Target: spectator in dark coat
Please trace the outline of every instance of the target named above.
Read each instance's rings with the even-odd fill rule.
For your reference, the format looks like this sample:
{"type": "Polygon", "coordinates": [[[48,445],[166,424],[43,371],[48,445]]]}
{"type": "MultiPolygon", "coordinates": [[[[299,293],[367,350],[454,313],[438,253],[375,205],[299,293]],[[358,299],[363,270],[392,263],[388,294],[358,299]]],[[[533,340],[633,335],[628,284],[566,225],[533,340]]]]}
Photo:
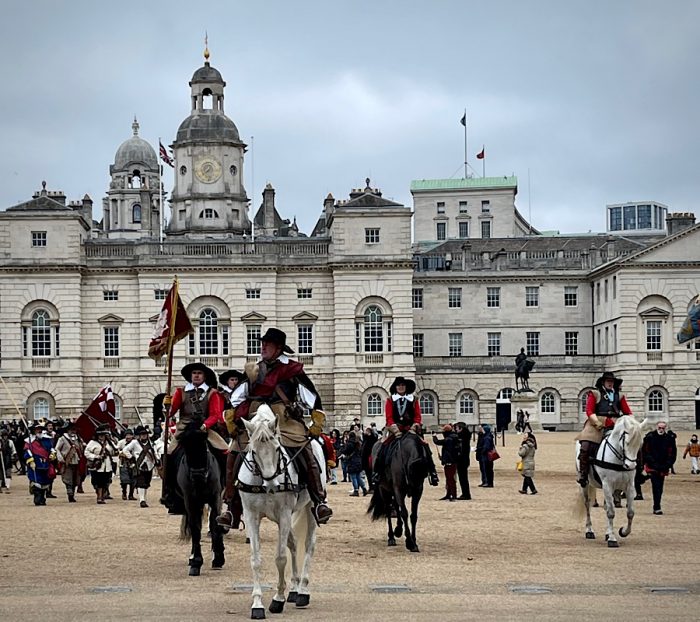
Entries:
{"type": "Polygon", "coordinates": [[[455,425],[455,429],[460,445],[460,451],[457,466],[457,474],[461,490],[461,494],[457,499],[464,500],[471,500],[471,496],[468,475],[468,469],[470,465],[470,458],[472,433],[468,428],[466,424],[458,421],[455,425]]]}
{"type": "Polygon", "coordinates": [[[353,491],[349,496],[359,496],[359,490],[361,487],[364,497],[368,492],[362,474],[362,463],[361,444],[354,432],[350,432],[348,436],[348,440],[343,451],[344,458],[347,462],[347,471],[353,486],[353,491]]]}
{"type": "Polygon", "coordinates": [[[369,489],[372,490],[373,473],[372,470],[372,450],[378,439],[378,435],[374,428],[370,426],[365,428],[362,439],[361,452],[362,464],[366,479],[369,484],[369,489]]]}
{"type": "Polygon", "coordinates": [[[482,470],[482,475],[485,479],[485,483],[483,482],[478,486],[483,487],[494,487],[494,476],[493,463],[488,456],[490,451],[495,450],[495,443],[494,438],[491,432],[491,427],[484,423],[481,427],[483,432],[483,436],[481,450],[479,459],[482,470]]]}
{"type": "Polygon", "coordinates": [[[475,458],[479,464],[481,480],[480,487],[486,486],[487,481],[483,463],[482,459],[483,453],[484,438],[484,434],[483,427],[479,424],[477,432],[477,438],[475,448],[475,458]]]}
{"type": "Polygon", "coordinates": [[[439,500],[456,501],[457,497],[456,479],[457,467],[460,451],[460,440],[453,430],[453,426],[447,423],[442,430],[443,436],[442,440],[433,432],[433,441],[437,446],[441,447],[440,459],[444,469],[446,484],[446,495],[439,500]]]}
{"type": "Polygon", "coordinates": [[[655,431],[650,432],[645,436],[642,448],[642,453],[645,472],[651,481],[653,500],[653,514],[662,516],[661,501],[665,477],[670,473],[677,456],[677,449],[674,435],[667,432],[667,423],[659,420],[655,431]]]}

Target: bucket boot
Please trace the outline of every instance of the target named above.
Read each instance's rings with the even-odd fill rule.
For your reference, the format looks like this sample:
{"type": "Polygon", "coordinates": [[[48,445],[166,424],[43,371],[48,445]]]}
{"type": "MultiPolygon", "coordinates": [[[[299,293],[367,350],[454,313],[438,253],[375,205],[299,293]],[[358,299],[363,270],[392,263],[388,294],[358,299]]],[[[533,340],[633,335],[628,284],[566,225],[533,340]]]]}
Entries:
{"type": "Polygon", "coordinates": [[[217,524],[227,529],[238,529],[240,526],[240,521],[242,514],[242,504],[239,492],[235,486],[242,463],[242,454],[238,452],[234,453],[229,453],[226,462],[226,477],[224,497],[227,507],[216,519],[217,524]]]}
{"type": "Polygon", "coordinates": [[[596,444],[589,441],[580,441],[580,450],[578,458],[579,462],[579,477],[577,481],[582,488],[588,487],[588,480],[590,464],[590,456],[592,451],[596,444]]]}
{"type": "Polygon", "coordinates": [[[299,454],[300,461],[307,475],[307,485],[310,497],[314,505],[312,513],[318,525],[326,524],[333,514],[332,509],[326,504],[326,494],[322,484],[320,468],[316,460],[309,442],[303,448],[299,454]]]}

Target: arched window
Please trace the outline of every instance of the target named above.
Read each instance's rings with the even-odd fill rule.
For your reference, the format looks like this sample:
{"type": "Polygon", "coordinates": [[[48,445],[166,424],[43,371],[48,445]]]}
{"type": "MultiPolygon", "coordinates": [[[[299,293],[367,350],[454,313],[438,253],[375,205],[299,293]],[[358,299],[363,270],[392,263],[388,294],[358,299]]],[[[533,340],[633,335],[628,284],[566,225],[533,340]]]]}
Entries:
{"type": "Polygon", "coordinates": [[[49,313],[43,309],[39,309],[33,313],[31,325],[31,351],[33,357],[51,356],[51,330],[49,313]]]}
{"type": "Polygon", "coordinates": [[[392,320],[390,314],[379,304],[375,303],[371,303],[366,306],[358,308],[358,312],[356,316],[356,353],[380,353],[392,351],[392,320]]]}
{"type": "Polygon", "coordinates": [[[132,206],[132,222],[135,223],[141,223],[142,221],[142,214],[141,205],[137,203],[132,206]]]}
{"type": "Polygon", "coordinates": [[[115,419],[120,421],[122,417],[123,403],[121,398],[115,394],[112,396],[114,397],[115,407],[115,419]]]}
{"type": "Polygon", "coordinates": [[[218,316],[215,310],[211,308],[204,308],[199,315],[199,354],[204,356],[213,355],[218,355],[218,316]]]}
{"type": "Polygon", "coordinates": [[[32,410],[32,415],[34,420],[45,419],[50,419],[50,406],[49,402],[46,398],[40,397],[34,400],[32,410]]]}
{"type": "Polygon", "coordinates": [[[544,414],[554,414],[556,411],[556,399],[554,394],[550,392],[546,392],[542,394],[540,401],[540,412],[544,414]]]}
{"type": "Polygon", "coordinates": [[[475,413],[475,408],[474,399],[472,395],[468,393],[463,393],[459,399],[459,414],[463,416],[471,416],[475,413]]]}
{"type": "Polygon", "coordinates": [[[199,217],[201,219],[218,219],[219,215],[217,211],[212,208],[206,208],[200,212],[199,217]]]}
{"type": "Polygon", "coordinates": [[[660,390],[656,389],[649,392],[647,400],[648,412],[651,413],[664,413],[664,395],[660,390]]]}
{"type": "Polygon", "coordinates": [[[140,189],[142,186],[142,180],[140,175],[140,171],[134,170],[132,175],[129,181],[129,187],[133,189],[140,189]]]}
{"type": "Polygon", "coordinates": [[[370,393],[367,398],[367,416],[378,416],[382,414],[382,397],[377,393],[370,393]]]}
{"type": "Polygon", "coordinates": [[[420,394],[419,400],[419,404],[422,415],[427,416],[431,416],[435,415],[435,400],[434,396],[430,393],[425,392],[420,394]]]}

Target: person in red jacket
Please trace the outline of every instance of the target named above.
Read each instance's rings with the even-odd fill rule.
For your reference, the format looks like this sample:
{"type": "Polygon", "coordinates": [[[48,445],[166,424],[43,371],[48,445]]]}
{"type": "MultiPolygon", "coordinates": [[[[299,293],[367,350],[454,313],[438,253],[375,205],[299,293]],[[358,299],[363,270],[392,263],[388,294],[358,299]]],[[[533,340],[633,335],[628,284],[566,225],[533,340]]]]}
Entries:
{"type": "Polygon", "coordinates": [[[581,487],[587,487],[588,479],[590,458],[595,456],[603,437],[604,432],[611,430],[620,415],[631,415],[632,412],[624,396],[620,390],[623,381],[611,372],[606,371],[595,383],[596,390],[589,392],[586,404],[586,419],[582,432],[575,438],[580,442],[579,463],[579,479],[577,480],[581,487]]]}
{"type": "Polygon", "coordinates": [[[373,468],[373,478],[375,483],[379,482],[384,470],[387,447],[395,440],[408,433],[414,434],[421,443],[429,470],[429,481],[431,485],[437,486],[439,481],[430,448],[418,434],[422,429],[422,415],[419,403],[414,394],[417,384],[412,380],[400,376],[395,378],[389,390],[390,396],[385,403],[385,412],[386,434],[376,458],[373,468]]]}
{"type": "Polygon", "coordinates": [[[178,414],[174,437],[168,446],[168,463],[166,469],[165,494],[161,502],[169,508],[170,513],[182,513],[185,509],[179,506],[175,492],[178,458],[178,441],[185,429],[194,423],[201,421],[201,430],[207,433],[207,439],[211,447],[217,451],[213,452],[219,462],[222,474],[225,473],[225,461],[228,447],[225,441],[213,428],[219,424],[225,425],[223,416],[224,400],[217,388],[217,378],[215,372],[202,363],[191,363],[182,368],[181,373],[187,382],[184,386],[177,389],[172,399],[169,418],[171,420],[178,414]]]}

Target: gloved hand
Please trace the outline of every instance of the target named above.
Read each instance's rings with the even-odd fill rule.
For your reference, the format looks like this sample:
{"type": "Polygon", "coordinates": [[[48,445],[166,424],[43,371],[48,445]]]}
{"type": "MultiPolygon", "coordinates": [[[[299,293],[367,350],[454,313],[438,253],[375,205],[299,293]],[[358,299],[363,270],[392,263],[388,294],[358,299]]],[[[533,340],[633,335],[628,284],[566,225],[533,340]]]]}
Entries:
{"type": "Polygon", "coordinates": [[[26,461],[26,465],[31,468],[34,468],[35,462],[34,458],[33,457],[29,457],[26,461]]]}
{"type": "Polygon", "coordinates": [[[400,431],[397,424],[391,424],[387,429],[391,434],[395,435],[399,434],[400,431]]]}
{"type": "Polygon", "coordinates": [[[202,424],[201,428],[199,429],[203,432],[207,432],[208,429],[207,428],[205,424],[202,424]]]}
{"type": "Polygon", "coordinates": [[[604,423],[598,418],[596,414],[591,414],[593,415],[590,415],[589,419],[591,423],[596,429],[600,430],[604,428],[604,423]]]}

